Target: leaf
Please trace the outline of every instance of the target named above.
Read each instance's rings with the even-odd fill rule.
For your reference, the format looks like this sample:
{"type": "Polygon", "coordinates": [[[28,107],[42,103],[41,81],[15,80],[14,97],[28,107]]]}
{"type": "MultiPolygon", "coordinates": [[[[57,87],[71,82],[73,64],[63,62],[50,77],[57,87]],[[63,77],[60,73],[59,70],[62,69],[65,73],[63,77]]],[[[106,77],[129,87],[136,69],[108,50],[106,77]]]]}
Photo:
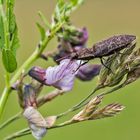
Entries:
{"type": "Polygon", "coordinates": [[[41,40],[43,41],[44,40],[46,31],[45,30],[43,26],[38,23],[36,23],[41,35],[41,40]]]}
{"type": "Polygon", "coordinates": [[[10,50],[3,49],[2,54],[2,58],[3,64],[6,70],[6,71],[11,73],[15,71],[17,67],[17,64],[16,59],[12,51],[10,50]]]}
{"type": "Polygon", "coordinates": [[[63,18],[62,14],[65,9],[66,4],[65,4],[64,0],[58,0],[57,4],[55,8],[55,20],[56,18],[59,22],[61,19],[61,15],[63,18]]]}
{"type": "Polygon", "coordinates": [[[83,0],[71,0],[71,4],[72,2],[73,6],[77,6],[83,3],[85,1],[83,0]]]}
{"type": "Polygon", "coordinates": [[[7,17],[9,25],[9,29],[10,39],[10,49],[13,53],[16,57],[16,51],[18,47],[19,49],[20,43],[19,45],[18,30],[16,23],[16,19],[14,13],[14,8],[15,0],[9,0],[8,3],[8,8],[9,8],[7,13],[7,17]]]}
{"type": "MultiPolygon", "coordinates": [[[[14,12],[14,6],[15,0],[9,0],[8,3],[8,7],[9,9],[8,10],[7,17],[9,25],[9,32],[11,36],[12,34],[13,34],[16,27],[16,22],[14,12]]],[[[13,37],[11,37],[11,38],[12,38],[13,37]]]]}
{"type": "Polygon", "coordinates": [[[18,30],[16,25],[16,28],[12,37],[12,39],[10,43],[11,43],[10,46],[10,48],[14,55],[16,56],[16,51],[18,47],[19,49],[20,45],[18,35],[18,30]]]}
{"type": "Polygon", "coordinates": [[[5,40],[4,39],[4,26],[3,21],[1,16],[0,19],[0,49],[3,49],[4,47],[5,40]]]}
{"type": "Polygon", "coordinates": [[[38,13],[38,14],[41,19],[45,25],[46,27],[50,29],[51,27],[50,23],[49,22],[40,10],[38,13]]]}

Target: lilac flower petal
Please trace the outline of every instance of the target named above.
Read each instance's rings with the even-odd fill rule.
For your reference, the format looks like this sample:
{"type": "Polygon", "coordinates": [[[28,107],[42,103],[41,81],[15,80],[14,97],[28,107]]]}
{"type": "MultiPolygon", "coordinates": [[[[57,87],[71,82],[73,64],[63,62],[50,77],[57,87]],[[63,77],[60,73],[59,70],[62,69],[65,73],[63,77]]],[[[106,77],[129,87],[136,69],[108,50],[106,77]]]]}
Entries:
{"type": "Polygon", "coordinates": [[[77,69],[79,66],[79,61],[77,61],[73,60],[73,61],[69,59],[65,59],[60,62],[60,65],[54,67],[50,67],[46,70],[46,74],[45,79],[46,79],[45,83],[48,85],[53,86],[60,89],[67,91],[71,90],[72,89],[75,76],[77,73],[78,72],[77,69]]]}
{"type": "Polygon", "coordinates": [[[83,81],[89,81],[93,79],[93,78],[99,74],[101,67],[101,65],[94,65],[90,64],[86,64],[82,66],[81,66],[76,76],[78,78],[83,81]]]}
{"type": "Polygon", "coordinates": [[[57,88],[59,88],[64,90],[65,91],[70,91],[72,89],[74,81],[75,75],[71,74],[70,76],[70,74],[66,76],[61,80],[57,82],[56,82],[54,86],[57,88]],[[60,87],[61,87],[62,88],[60,88],[60,87]]]}

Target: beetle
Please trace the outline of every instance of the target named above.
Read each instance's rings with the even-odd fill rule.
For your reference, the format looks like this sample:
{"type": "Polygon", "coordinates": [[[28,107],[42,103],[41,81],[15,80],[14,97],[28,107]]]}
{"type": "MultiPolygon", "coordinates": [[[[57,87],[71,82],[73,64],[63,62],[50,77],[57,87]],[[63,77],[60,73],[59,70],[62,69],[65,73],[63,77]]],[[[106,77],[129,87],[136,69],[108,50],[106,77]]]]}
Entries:
{"type": "Polygon", "coordinates": [[[100,58],[102,65],[107,68],[111,70],[111,69],[106,66],[103,61],[102,58],[108,56],[113,55],[115,53],[120,53],[120,51],[126,48],[130,47],[135,46],[136,42],[136,36],[134,35],[129,35],[126,34],[122,35],[116,35],[109,38],[101,41],[93,45],[93,47],[89,48],[81,48],[80,50],[76,51],[75,51],[71,53],[66,56],[59,59],[57,60],[60,61],[63,59],[80,60],[87,60],[84,63],[80,64],[79,68],[80,67],[85,64],[90,60],[97,58],[100,58]]]}
{"type": "Polygon", "coordinates": [[[69,56],[71,59],[82,60],[90,60],[96,58],[100,58],[111,55],[115,53],[119,52],[123,49],[128,47],[131,46],[136,39],[136,36],[132,35],[117,35],[112,37],[111,37],[105,40],[99,42],[95,44],[94,44],[92,48],[83,48],[77,51],[70,54],[69,56]]]}
{"type": "Polygon", "coordinates": [[[102,65],[107,68],[111,70],[112,71],[110,68],[105,65],[102,58],[106,56],[113,55],[115,53],[120,53],[120,51],[126,48],[130,47],[135,46],[136,42],[136,36],[134,35],[117,35],[113,36],[109,38],[99,42],[93,45],[93,47],[89,48],[82,48],[79,50],[75,52],[73,52],[68,56],[72,61],[73,59],[80,60],[87,60],[78,67],[80,67],[85,64],[89,62],[88,61],[96,58],[100,58],[101,62],[102,65]]]}

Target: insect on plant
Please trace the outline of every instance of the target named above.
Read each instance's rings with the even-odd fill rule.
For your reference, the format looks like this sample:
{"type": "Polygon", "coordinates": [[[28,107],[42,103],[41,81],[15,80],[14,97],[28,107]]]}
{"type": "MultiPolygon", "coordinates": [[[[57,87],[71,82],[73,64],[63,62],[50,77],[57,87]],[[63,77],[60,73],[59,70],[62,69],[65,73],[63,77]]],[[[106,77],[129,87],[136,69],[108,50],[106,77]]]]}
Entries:
{"type": "MultiPolygon", "coordinates": [[[[86,27],[78,28],[73,25],[70,19],[71,13],[83,4],[84,0],[57,0],[56,6],[50,20],[47,20],[43,13],[39,12],[39,15],[44,24],[36,23],[40,33],[40,39],[37,46],[32,54],[23,63],[19,68],[16,60],[16,50],[20,45],[20,40],[18,34],[18,26],[16,23],[16,17],[14,13],[14,8],[15,0],[0,0],[0,49],[2,53],[2,60],[5,72],[5,87],[0,97],[0,123],[3,121],[0,125],[0,130],[13,123],[19,119],[24,118],[29,126],[10,135],[8,131],[8,136],[3,139],[7,140],[16,139],[31,134],[36,140],[40,140],[45,137],[49,129],[53,129],[63,127],[69,125],[91,120],[103,119],[109,117],[114,117],[124,109],[124,106],[119,103],[110,103],[103,107],[99,107],[105,97],[105,96],[124,87],[140,78],[140,48],[135,48],[136,44],[136,36],[127,34],[117,35],[111,37],[96,43],[90,48],[86,48],[89,35],[86,27]],[[66,110],[57,114],[54,108],[54,114],[47,109],[46,111],[47,116],[44,116],[38,108],[48,103],[61,95],[67,95],[65,94],[73,89],[76,78],[82,82],[88,82],[95,78],[97,75],[98,77],[97,82],[93,82],[92,87],[92,91],[77,103],[66,110]],[[18,101],[15,99],[20,108],[19,112],[13,116],[9,116],[8,120],[3,114],[9,97],[14,90],[18,97],[18,101]],[[47,45],[53,38],[57,39],[57,45],[55,49],[46,50],[47,45]],[[96,59],[96,57],[100,59],[102,64],[89,64],[88,61],[96,59]],[[40,59],[44,60],[44,67],[40,67],[40,63],[34,65],[33,63],[40,59]],[[50,59],[57,64],[56,65],[48,63],[50,59]],[[98,95],[94,96],[99,90],[103,90],[98,95]],[[51,86],[53,88],[52,92],[47,88],[51,86]],[[58,121],[61,117],[65,117],[63,120],[58,121]],[[73,116],[71,115],[66,118],[71,112],[73,116]],[[74,112],[79,110],[79,112],[74,113],[74,112]],[[106,57],[105,61],[102,60],[106,57]],[[48,92],[43,94],[42,92],[48,92]]],[[[61,105],[56,107],[57,112],[61,109],[61,105]]],[[[62,103],[62,107],[66,103],[65,98],[62,103]]],[[[14,103],[12,107],[15,108],[16,104],[14,103]]],[[[23,127],[20,122],[18,125],[23,127]]],[[[0,140],[2,134],[0,132],[0,140]]]]}
{"type": "Polygon", "coordinates": [[[120,51],[126,48],[134,46],[136,43],[136,36],[132,35],[118,35],[111,37],[105,40],[99,42],[95,44],[94,44],[92,48],[83,48],[79,50],[72,53],[68,56],[66,56],[72,58],[70,59],[82,60],[86,60],[86,62],[81,65],[83,65],[88,62],[88,61],[96,58],[100,58],[102,64],[107,68],[108,67],[104,64],[102,59],[103,57],[111,55],[115,53],[120,53],[120,51]]]}

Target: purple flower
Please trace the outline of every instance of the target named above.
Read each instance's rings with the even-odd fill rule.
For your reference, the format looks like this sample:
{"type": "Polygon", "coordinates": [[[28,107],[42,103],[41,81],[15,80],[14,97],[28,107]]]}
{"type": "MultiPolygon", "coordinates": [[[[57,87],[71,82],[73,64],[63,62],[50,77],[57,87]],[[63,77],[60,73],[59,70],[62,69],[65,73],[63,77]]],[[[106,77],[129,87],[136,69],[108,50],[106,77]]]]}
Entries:
{"type": "Polygon", "coordinates": [[[77,29],[77,31],[75,31],[75,36],[72,32],[72,34],[69,34],[69,36],[67,40],[67,41],[71,43],[72,47],[79,46],[84,46],[88,39],[88,32],[86,28],[85,27],[81,29],[77,29]]]}
{"type": "Polygon", "coordinates": [[[101,65],[97,65],[96,63],[96,65],[90,64],[86,64],[82,66],[81,66],[76,76],[78,78],[83,81],[89,81],[93,79],[93,78],[99,74],[101,67],[101,65]]]}
{"type": "Polygon", "coordinates": [[[62,60],[58,66],[50,67],[49,67],[45,70],[42,69],[37,67],[32,68],[29,72],[29,75],[40,82],[44,84],[49,86],[53,86],[57,88],[62,90],[67,91],[71,90],[73,86],[75,75],[77,74],[78,70],[77,70],[79,66],[79,61],[72,61],[69,59],[64,59],[66,60],[62,60]]]}
{"type": "Polygon", "coordinates": [[[58,60],[67,56],[71,53],[76,51],[84,47],[86,47],[85,45],[88,39],[88,33],[86,28],[81,28],[83,29],[77,29],[74,31],[75,33],[68,32],[67,35],[67,36],[68,37],[59,39],[59,44],[57,48],[58,49],[58,53],[53,56],[54,61],[57,63],[59,63],[59,61],[58,60]]]}

